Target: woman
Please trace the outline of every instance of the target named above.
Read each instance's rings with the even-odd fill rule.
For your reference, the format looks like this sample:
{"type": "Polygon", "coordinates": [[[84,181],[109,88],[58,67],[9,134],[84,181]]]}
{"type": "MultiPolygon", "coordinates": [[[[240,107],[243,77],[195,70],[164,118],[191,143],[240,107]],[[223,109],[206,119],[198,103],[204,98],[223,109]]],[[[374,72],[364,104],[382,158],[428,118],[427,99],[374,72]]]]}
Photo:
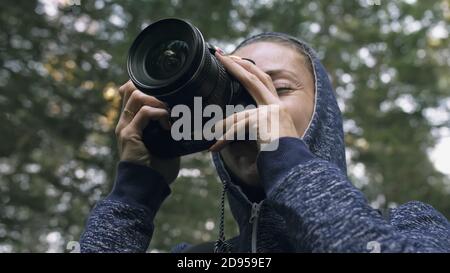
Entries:
{"type": "MultiPolygon", "coordinates": [[[[173,252],[205,252],[209,251],[256,252],[450,252],[450,224],[446,218],[430,206],[419,202],[410,202],[390,211],[389,216],[384,216],[369,206],[362,193],[351,184],[346,175],[345,151],[341,115],[327,73],[312,50],[302,42],[288,35],[279,33],[263,33],[246,40],[238,46],[232,56],[224,56],[217,52],[216,56],[230,73],[242,83],[258,104],[257,110],[249,110],[247,118],[241,112],[226,119],[227,123],[236,124],[235,130],[257,126],[255,115],[264,112],[279,111],[279,119],[269,121],[278,123],[278,131],[265,135],[264,141],[278,141],[278,149],[271,151],[259,151],[262,135],[255,141],[227,142],[225,137],[210,148],[218,174],[223,183],[233,215],[239,226],[239,236],[225,241],[223,234],[223,195],[220,237],[214,245],[208,244],[197,246],[181,244],[174,248],[173,252]],[[247,58],[255,61],[255,65],[241,58],[247,58]]],[[[163,103],[153,97],[145,95],[128,82],[120,90],[124,102],[123,111],[116,130],[119,144],[120,160],[116,182],[110,195],[93,209],[81,240],[81,250],[85,252],[146,252],[153,230],[153,219],[163,201],[170,193],[169,185],[176,178],[179,168],[179,159],[167,161],[152,157],[145,148],[141,139],[142,130],[150,119],[155,119],[167,126],[168,111],[163,103]]],[[[228,131],[225,135],[233,135],[236,131],[228,131]]],[[[271,115],[262,115],[269,119],[271,115]]]]}

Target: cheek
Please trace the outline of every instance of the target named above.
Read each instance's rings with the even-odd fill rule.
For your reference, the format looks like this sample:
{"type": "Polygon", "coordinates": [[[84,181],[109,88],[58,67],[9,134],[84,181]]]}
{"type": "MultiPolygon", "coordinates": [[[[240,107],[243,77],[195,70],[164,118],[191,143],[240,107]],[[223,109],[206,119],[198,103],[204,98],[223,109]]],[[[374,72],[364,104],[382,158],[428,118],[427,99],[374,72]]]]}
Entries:
{"type": "Polygon", "coordinates": [[[286,108],[291,116],[295,126],[299,135],[303,135],[303,134],[307,127],[312,116],[314,104],[314,97],[308,96],[304,93],[299,93],[294,95],[289,96],[285,96],[280,98],[283,104],[286,108]]]}

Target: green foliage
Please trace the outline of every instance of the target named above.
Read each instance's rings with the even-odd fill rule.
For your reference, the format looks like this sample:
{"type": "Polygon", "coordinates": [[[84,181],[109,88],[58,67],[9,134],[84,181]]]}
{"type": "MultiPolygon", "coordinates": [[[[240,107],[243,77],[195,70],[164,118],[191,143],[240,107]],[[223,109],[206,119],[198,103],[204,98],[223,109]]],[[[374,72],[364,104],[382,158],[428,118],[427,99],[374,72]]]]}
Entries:
{"type": "MultiPolygon", "coordinates": [[[[423,1],[382,1],[381,6],[369,5],[370,1],[295,1],[270,0],[226,1],[139,0],[117,1],[102,0],[82,1],[78,7],[56,1],[4,0],[0,12],[0,60],[1,64],[0,79],[0,251],[64,251],[68,241],[78,240],[88,214],[94,204],[108,193],[113,183],[117,158],[114,129],[120,104],[116,88],[127,80],[125,61],[128,47],[141,28],[158,19],[166,17],[179,17],[191,20],[210,41],[228,50],[245,36],[267,30],[286,32],[308,41],[317,51],[329,71],[346,119],[346,142],[348,147],[351,178],[366,194],[375,206],[385,207],[413,200],[427,201],[449,217],[450,213],[449,178],[436,171],[426,152],[435,145],[437,131],[448,126],[448,120],[437,124],[423,114],[428,109],[443,106],[447,112],[450,103],[442,104],[449,97],[450,81],[450,55],[449,38],[450,4],[449,0],[423,1]],[[436,37],[430,34],[432,29],[439,25],[447,29],[447,37],[436,37]]],[[[167,252],[174,244],[185,241],[193,243],[213,240],[217,237],[221,186],[207,154],[201,153],[184,158],[182,174],[173,187],[173,193],[163,206],[156,220],[156,230],[150,248],[167,252]]],[[[228,209],[226,231],[229,237],[238,232],[228,209]]]]}

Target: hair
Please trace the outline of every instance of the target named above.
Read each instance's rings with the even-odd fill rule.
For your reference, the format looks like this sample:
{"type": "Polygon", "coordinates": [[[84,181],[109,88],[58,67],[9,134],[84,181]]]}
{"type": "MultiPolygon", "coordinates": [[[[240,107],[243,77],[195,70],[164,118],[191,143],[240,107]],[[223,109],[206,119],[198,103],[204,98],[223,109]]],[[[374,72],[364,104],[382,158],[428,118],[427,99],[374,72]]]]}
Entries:
{"type": "Polygon", "coordinates": [[[311,74],[314,75],[313,67],[312,64],[310,54],[303,44],[294,38],[286,34],[274,32],[266,32],[251,37],[245,40],[238,45],[234,51],[236,51],[241,48],[248,45],[258,42],[272,42],[281,45],[285,46],[294,50],[300,54],[303,58],[304,62],[308,69],[311,74]]]}

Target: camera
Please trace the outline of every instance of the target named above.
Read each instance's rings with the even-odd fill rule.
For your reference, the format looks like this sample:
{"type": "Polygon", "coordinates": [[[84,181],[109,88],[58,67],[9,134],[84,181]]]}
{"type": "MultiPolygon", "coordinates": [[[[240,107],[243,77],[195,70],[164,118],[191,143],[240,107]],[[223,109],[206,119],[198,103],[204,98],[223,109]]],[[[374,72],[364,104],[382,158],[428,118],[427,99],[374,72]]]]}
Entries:
{"type": "MultiPolygon", "coordinates": [[[[201,32],[193,25],[187,21],[174,18],[169,18],[154,22],[141,31],[135,39],[129,50],[127,62],[127,69],[130,79],[139,90],[149,95],[153,96],[166,103],[171,109],[177,105],[185,105],[191,109],[194,107],[194,98],[201,97],[202,109],[208,105],[218,105],[224,112],[227,105],[245,105],[256,104],[245,88],[232,76],[228,73],[220,62],[215,56],[215,47],[205,41],[201,32]]],[[[143,130],[143,141],[149,151],[160,158],[169,158],[193,153],[208,149],[216,140],[198,139],[193,138],[176,140],[172,137],[170,130],[163,129],[157,121],[150,121],[149,125],[143,130]]],[[[189,134],[193,135],[195,127],[193,123],[189,134]]],[[[176,118],[172,118],[171,123],[176,122],[176,118]]],[[[208,122],[204,117],[201,122],[208,122]]]]}

